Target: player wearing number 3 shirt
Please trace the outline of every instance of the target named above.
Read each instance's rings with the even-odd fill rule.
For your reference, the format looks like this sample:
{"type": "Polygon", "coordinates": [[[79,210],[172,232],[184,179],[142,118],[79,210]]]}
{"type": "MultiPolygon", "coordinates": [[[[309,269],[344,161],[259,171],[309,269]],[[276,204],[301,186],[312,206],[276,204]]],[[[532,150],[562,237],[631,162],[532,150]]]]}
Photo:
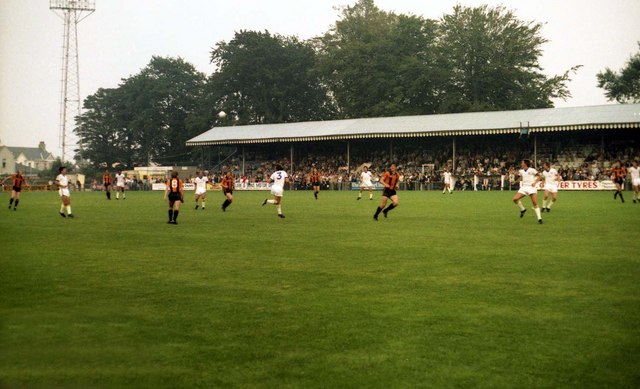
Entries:
{"type": "Polygon", "coordinates": [[[281,205],[282,195],[283,197],[284,186],[288,181],[288,175],[283,169],[281,165],[276,165],[276,171],[270,176],[269,183],[271,183],[271,194],[275,197],[271,200],[265,199],[262,205],[270,204],[275,205],[277,209],[278,217],[285,218],[282,212],[281,205]]]}

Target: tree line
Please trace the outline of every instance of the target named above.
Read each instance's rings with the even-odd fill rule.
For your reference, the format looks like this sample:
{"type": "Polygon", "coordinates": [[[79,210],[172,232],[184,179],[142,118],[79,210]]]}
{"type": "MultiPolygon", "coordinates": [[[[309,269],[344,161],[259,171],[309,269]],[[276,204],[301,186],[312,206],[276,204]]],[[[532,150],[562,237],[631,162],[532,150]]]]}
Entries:
{"type": "Polygon", "coordinates": [[[164,165],[193,163],[199,151],[185,146],[187,140],[215,126],[274,123],[354,118],[542,108],[553,106],[552,99],[571,97],[567,85],[576,66],[559,75],[545,76],[539,63],[545,38],[541,34],[541,23],[518,20],[513,12],[501,6],[466,7],[458,5],[438,20],[383,11],[371,0],[359,0],[355,5],[343,7],[335,24],[323,35],[303,41],[294,36],[284,36],[266,31],[239,30],[230,41],[217,42],[211,50],[210,60],[216,71],[209,75],[197,71],[193,65],[180,58],[154,56],[140,72],[122,80],[116,88],[102,88],[84,100],[84,111],[77,119],[76,131],[83,147],[77,151],[77,159],[87,161],[95,168],[119,164],[125,169],[154,162],[164,165]],[[225,111],[228,115],[223,118],[217,116],[218,111],[225,111]]]}

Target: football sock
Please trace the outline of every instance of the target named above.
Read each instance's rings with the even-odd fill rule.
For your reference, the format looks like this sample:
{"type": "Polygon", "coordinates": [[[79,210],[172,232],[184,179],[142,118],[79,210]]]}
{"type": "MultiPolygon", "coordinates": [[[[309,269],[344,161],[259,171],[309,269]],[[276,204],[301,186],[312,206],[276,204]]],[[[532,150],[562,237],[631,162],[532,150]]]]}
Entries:
{"type": "Polygon", "coordinates": [[[14,209],[18,206],[19,200],[15,200],[14,207],[14,209]]]}
{"type": "Polygon", "coordinates": [[[9,203],[9,207],[11,207],[12,203],[13,205],[14,200],[15,199],[11,198],[9,203]]]}
{"type": "Polygon", "coordinates": [[[553,201],[549,202],[546,208],[548,209],[552,209],[550,208],[555,204],[555,200],[551,200],[553,201]]]}
{"type": "Polygon", "coordinates": [[[282,213],[281,205],[279,203],[277,206],[277,211],[278,215],[281,215],[282,213]]]}
{"type": "Polygon", "coordinates": [[[109,199],[111,199],[111,195],[110,192],[108,192],[106,193],[107,199],[111,200],[109,199]]]}
{"type": "Polygon", "coordinates": [[[377,217],[380,213],[381,211],[382,213],[382,208],[379,206],[378,206],[376,211],[374,215],[375,218],[377,218],[377,217]]]}
{"type": "Polygon", "coordinates": [[[538,219],[538,220],[542,219],[541,215],[541,211],[539,207],[535,207],[537,208],[534,208],[534,210],[538,219]]]}
{"type": "Polygon", "coordinates": [[[622,192],[619,192],[619,195],[621,199],[621,202],[624,203],[624,200],[622,192]]]}
{"type": "Polygon", "coordinates": [[[372,199],[373,199],[373,195],[374,194],[370,193],[369,198],[372,199]]]}
{"type": "Polygon", "coordinates": [[[172,221],[173,219],[173,215],[174,211],[171,209],[168,210],[169,221],[172,221]]]}
{"type": "Polygon", "coordinates": [[[71,208],[71,206],[69,205],[65,207],[67,211],[67,214],[70,215],[72,213],[71,208]]]}
{"type": "Polygon", "coordinates": [[[519,210],[524,211],[526,209],[520,200],[517,202],[517,206],[521,209],[519,210]]]}
{"type": "Polygon", "coordinates": [[[61,204],[60,211],[60,213],[63,213],[65,209],[65,208],[64,204],[61,204]]]}
{"type": "Polygon", "coordinates": [[[396,207],[394,204],[390,204],[384,211],[384,213],[387,213],[396,207]]]}
{"type": "Polygon", "coordinates": [[[269,204],[276,204],[275,201],[276,200],[267,200],[266,203],[269,204]]]}
{"type": "Polygon", "coordinates": [[[359,193],[358,198],[359,200],[362,196],[362,193],[359,193]]]}
{"type": "Polygon", "coordinates": [[[314,192],[314,196],[316,200],[318,197],[318,192],[316,192],[318,191],[314,192]]]}
{"type": "Polygon", "coordinates": [[[180,211],[176,210],[173,213],[173,221],[176,222],[177,222],[177,220],[179,212],[180,211]]]}
{"type": "Polygon", "coordinates": [[[225,209],[229,206],[230,202],[227,198],[222,205],[222,208],[225,209]]]}
{"type": "Polygon", "coordinates": [[[205,209],[205,203],[204,199],[201,203],[202,207],[202,209],[205,209]]]}

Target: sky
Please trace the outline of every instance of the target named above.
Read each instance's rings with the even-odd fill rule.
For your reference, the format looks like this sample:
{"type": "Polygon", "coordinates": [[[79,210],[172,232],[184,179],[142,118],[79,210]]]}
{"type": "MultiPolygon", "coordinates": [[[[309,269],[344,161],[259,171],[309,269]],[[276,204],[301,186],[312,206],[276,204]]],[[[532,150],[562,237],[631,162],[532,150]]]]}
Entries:
{"type": "MultiPolygon", "coordinates": [[[[137,73],[146,66],[154,55],[180,57],[194,65],[200,71],[210,75],[215,69],[209,62],[210,52],[217,42],[231,40],[237,30],[254,30],[307,39],[320,35],[328,31],[340,17],[340,6],[356,4],[354,0],[95,0],[96,11],[79,24],[78,46],[80,69],[80,94],[82,99],[102,88],[116,88],[121,80],[137,73]]],[[[568,85],[573,98],[554,101],[556,107],[581,106],[610,104],[597,84],[596,75],[607,67],[617,71],[623,68],[631,55],[640,51],[640,0],[398,0],[375,0],[376,5],[383,10],[437,19],[451,12],[454,6],[502,5],[513,11],[519,20],[543,23],[541,35],[549,41],[542,46],[543,54],[539,62],[547,76],[562,74],[575,65],[583,65],[568,85]]],[[[55,156],[61,155],[59,144],[63,20],[49,8],[49,0],[0,0],[0,144],[23,147],[37,147],[41,140],[55,156]]]]}

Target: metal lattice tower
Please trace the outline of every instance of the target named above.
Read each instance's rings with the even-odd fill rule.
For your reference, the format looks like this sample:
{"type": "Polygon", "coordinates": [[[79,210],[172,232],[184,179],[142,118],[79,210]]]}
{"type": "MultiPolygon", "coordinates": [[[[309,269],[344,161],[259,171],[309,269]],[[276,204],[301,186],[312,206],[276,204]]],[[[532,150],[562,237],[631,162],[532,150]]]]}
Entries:
{"type": "Polygon", "coordinates": [[[60,127],[59,140],[62,151],[61,158],[63,162],[73,158],[76,146],[82,151],[82,146],[75,135],[75,118],[81,114],[78,50],[78,32],[77,27],[79,23],[95,11],[95,0],[50,0],[50,9],[63,19],[64,23],[62,67],[60,107],[60,127]]]}

